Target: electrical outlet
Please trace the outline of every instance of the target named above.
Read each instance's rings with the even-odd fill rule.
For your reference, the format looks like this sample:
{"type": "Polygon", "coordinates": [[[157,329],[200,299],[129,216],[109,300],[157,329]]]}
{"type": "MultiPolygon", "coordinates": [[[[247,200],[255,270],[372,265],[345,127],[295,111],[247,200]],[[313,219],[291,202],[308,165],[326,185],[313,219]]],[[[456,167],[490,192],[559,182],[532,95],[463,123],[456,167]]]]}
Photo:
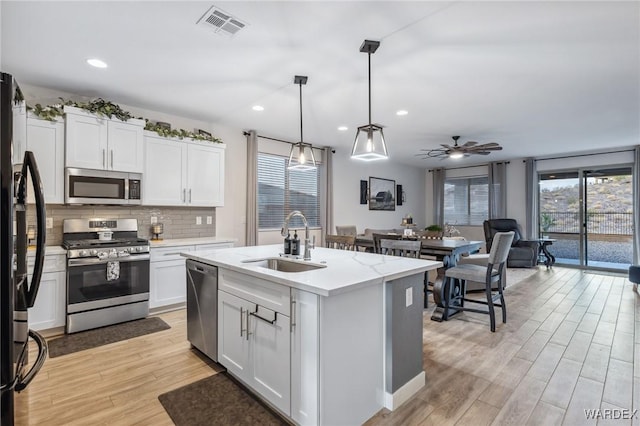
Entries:
{"type": "Polygon", "coordinates": [[[156,216],[151,216],[150,221],[151,224],[157,224],[157,220],[158,221],[156,216]]]}
{"type": "Polygon", "coordinates": [[[197,216],[196,219],[196,225],[201,225],[202,223],[202,218],[201,216],[197,216]]]}
{"type": "Polygon", "coordinates": [[[53,227],[53,218],[46,218],[46,228],[48,229],[52,229],[53,227]]]}
{"type": "Polygon", "coordinates": [[[413,296],[412,287],[410,287],[406,289],[406,307],[408,307],[412,305],[413,301],[412,298],[413,300],[412,294],[413,296]]]}
{"type": "Polygon", "coordinates": [[[206,219],[206,223],[207,225],[211,225],[212,223],[212,216],[207,216],[206,219]]]}

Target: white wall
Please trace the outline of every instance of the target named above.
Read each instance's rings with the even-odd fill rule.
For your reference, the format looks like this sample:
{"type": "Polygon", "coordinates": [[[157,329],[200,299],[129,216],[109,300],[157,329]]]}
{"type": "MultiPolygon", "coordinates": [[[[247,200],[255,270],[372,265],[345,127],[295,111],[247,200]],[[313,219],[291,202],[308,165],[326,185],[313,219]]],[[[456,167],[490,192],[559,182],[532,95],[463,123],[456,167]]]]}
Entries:
{"type": "MultiPolygon", "coordinates": [[[[225,206],[216,208],[216,235],[222,237],[228,237],[237,239],[237,246],[245,245],[246,201],[246,140],[241,129],[237,129],[224,126],[137,107],[118,103],[116,99],[108,99],[118,104],[125,110],[136,116],[142,116],[151,120],[169,122],[173,128],[181,128],[187,130],[192,130],[199,128],[211,132],[214,136],[219,138],[226,144],[225,163],[225,206]]],[[[41,87],[29,85],[21,82],[21,88],[29,105],[40,103],[44,105],[53,104],[59,102],[58,97],[77,100],[88,100],[89,98],[41,87]]]]}
{"type": "MultiPolygon", "coordinates": [[[[365,162],[350,159],[349,154],[346,150],[338,150],[333,157],[334,172],[333,183],[334,225],[356,225],[358,232],[363,232],[365,228],[385,229],[399,228],[403,216],[411,214],[417,227],[424,228],[426,221],[424,181],[425,169],[394,163],[388,160],[365,162]],[[360,196],[360,180],[368,180],[373,177],[395,180],[396,185],[401,184],[406,195],[406,200],[402,206],[396,206],[396,211],[370,211],[367,204],[363,205],[359,204],[360,196]]],[[[335,233],[335,229],[331,229],[329,233],[335,233]]]]}

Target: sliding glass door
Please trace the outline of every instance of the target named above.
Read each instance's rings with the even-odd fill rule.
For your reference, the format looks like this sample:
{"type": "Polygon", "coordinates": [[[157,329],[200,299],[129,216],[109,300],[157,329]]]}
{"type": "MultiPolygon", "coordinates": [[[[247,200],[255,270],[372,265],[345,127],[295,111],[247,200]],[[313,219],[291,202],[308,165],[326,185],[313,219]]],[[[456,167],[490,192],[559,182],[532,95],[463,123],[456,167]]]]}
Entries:
{"type": "Polygon", "coordinates": [[[556,258],[556,264],[574,265],[592,269],[617,270],[626,270],[632,261],[633,250],[632,239],[633,233],[632,172],[631,167],[603,167],[566,171],[539,173],[539,214],[540,236],[555,240],[548,249],[556,258]]]}

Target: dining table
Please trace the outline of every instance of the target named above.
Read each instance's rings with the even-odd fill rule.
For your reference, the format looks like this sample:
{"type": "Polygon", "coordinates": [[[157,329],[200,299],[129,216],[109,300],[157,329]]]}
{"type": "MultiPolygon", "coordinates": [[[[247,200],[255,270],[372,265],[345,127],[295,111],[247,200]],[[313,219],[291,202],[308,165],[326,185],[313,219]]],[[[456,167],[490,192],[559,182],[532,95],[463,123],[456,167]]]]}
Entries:
{"type": "MultiPolygon", "coordinates": [[[[419,238],[403,235],[402,238],[407,239],[419,239],[421,243],[421,255],[428,256],[433,256],[438,260],[442,262],[444,269],[455,267],[458,261],[462,255],[473,253],[484,247],[485,241],[469,241],[462,239],[437,239],[419,238]]],[[[444,286],[444,279],[435,283],[433,289],[434,300],[436,307],[432,314],[431,319],[439,322],[443,320],[444,312],[444,300],[451,300],[454,304],[460,302],[454,302],[462,291],[461,286],[458,280],[453,280],[452,286],[444,286]]],[[[355,244],[357,249],[363,248],[368,251],[373,251],[373,238],[363,235],[357,235],[355,244]]],[[[461,311],[450,308],[449,309],[449,317],[461,311]]],[[[398,237],[394,233],[389,236],[398,237]]]]}

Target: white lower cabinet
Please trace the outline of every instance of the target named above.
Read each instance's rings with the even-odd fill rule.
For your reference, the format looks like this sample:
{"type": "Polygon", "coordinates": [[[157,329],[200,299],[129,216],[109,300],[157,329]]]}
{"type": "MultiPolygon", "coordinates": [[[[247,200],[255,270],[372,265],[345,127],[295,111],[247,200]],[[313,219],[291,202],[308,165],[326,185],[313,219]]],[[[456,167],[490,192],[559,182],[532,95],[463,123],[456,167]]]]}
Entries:
{"type": "Polygon", "coordinates": [[[266,400],[287,416],[291,414],[290,357],[290,320],[289,316],[220,290],[218,297],[219,361],[235,376],[258,393],[266,400]]]}
{"type": "MultiPolygon", "coordinates": [[[[29,328],[36,330],[41,330],[64,326],[66,320],[65,316],[66,310],[66,257],[63,255],[46,255],[39,290],[33,307],[28,310],[28,318],[29,328]]],[[[29,270],[29,284],[31,280],[33,257],[29,256],[28,261],[30,265],[29,270]]]]}

